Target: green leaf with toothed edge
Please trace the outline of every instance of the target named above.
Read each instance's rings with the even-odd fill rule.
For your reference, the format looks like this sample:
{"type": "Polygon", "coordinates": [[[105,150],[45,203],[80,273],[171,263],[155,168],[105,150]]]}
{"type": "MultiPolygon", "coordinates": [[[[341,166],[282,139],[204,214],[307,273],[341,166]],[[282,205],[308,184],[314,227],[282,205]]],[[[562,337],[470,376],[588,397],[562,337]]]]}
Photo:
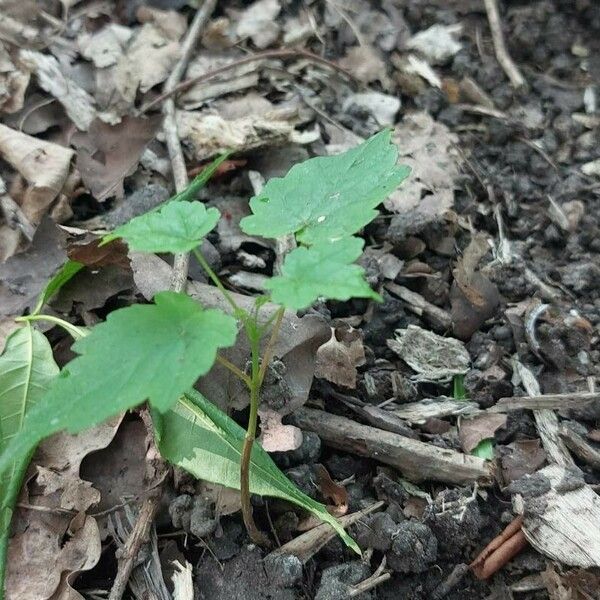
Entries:
{"type": "MultiPolygon", "coordinates": [[[[198,478],[240,490],[240,463],[245,434],[245,430],[219,409],[194,390],[189,390],[172,409],[163,415],[153,414],[159,450],[164,458],[186,470],[198,478]]],[[[255,494],[280,498],[298,505],[332,526],[350,548],[360,554],[357,544],[344,530],[338,521],[327,511],[326,507],[304,494],[285,476],[259,444],[255,443],[252,450],[250,468],[250,491],[255,494]]]]}
{"type": "Polygon", "coordinates": [[[358,146],[336,156],[318,157],[310,159],[292,167],[285,177],[270,179],[259,194],[250,200],[250,206],[253,214],[241,220],[241,228],[245,233],[270,238],[275,238],[294,233],[300,243],[307,245],[354,235],[377,215],[376,207],[392,193],[408,175],[410,171],[409,167],[396,164],[399,152],[391,142],[391,130],[384,130],[358,146]]]}
{"type": "Polygon", "coordinates": [[[133,219],[127,223],[117,228],[113,233],[106,237],[105,242],[121,236],[132,250],[157,253],[178,253],[189,252],[198,246],[202,240],[216,225],[221,214],[215,207],[206,209],[205,205],[199,202],[172,201],[166,204],[157,211],[149,212],[133,219]]]}
{"type": "Polygon", "coordinates": [[[218,348],[232,346],[237,336],[237,325],[234,318],[216,309],[206,309],[185,294],[170,292],[161,292],[155,296],[154,304],[132,306],[111,312],[106,321],[94,327],[90,334],[74,343],[73,350],[80,355],[70,362],[55,380],[49,390],[28,412],[20,432],[11,439],[0,455],[0,474],[6,472],[13,459],[25,456],[45,437],[62,430],[74,433],[97,424],[146,400],[159,411],[166,411],[176,400],[213,366],[218,348]]]}
{"type": "Polygon", "coordinates": [[[286,256],[282,268],[282,274],[265,282],[265,288],[270,289],[272,293],[272,300],[288,308],[297,310],[308,307],[319,298],[342,300],[359,297],[380,300],[380,296],[370,288],[364,277],[364,269],[358,265],[352,264],[361,254],[364,243],[361,238],[349,237],[335,241],[318,243],[308,248],[303,247],[295,249],[286,256]]]}

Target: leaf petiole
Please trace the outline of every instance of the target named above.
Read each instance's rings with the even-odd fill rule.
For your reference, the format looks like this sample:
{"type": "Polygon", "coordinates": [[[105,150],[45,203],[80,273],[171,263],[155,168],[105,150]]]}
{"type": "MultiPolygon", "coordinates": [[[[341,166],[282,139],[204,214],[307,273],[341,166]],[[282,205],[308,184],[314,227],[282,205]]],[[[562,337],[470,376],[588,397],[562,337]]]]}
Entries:
{"type": "Polygon", "coordinates": [[[76,340],[86,336],[89,332],[87,328],[75,326],[67,321],[55,316],[40,314],[34,314],[15,318],[16,323],[17,322],[29,323],[33,321],[47,321],[61,327],[71,335],[76,340]]]}
{"type": "Polygon", "coordinates": [[[251,385],[251,378],[234,364],[224,357],[220,355],[216,355],[216,361],[226,368],[247,385],[249,389],[251,385]]]}

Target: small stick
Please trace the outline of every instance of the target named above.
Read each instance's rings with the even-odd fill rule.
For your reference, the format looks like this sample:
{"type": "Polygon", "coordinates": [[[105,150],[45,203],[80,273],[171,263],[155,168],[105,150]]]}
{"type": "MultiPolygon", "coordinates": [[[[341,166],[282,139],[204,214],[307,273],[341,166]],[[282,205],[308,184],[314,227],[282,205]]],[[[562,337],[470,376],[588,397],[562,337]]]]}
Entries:
{"type": "Polygon", "coordinates": [[[158,105],[175,94],[182,92],[199,83],[205,82],[240,66],[267,59],[303,58],[312,62],[326,66],[333,70],[342,74],[350,80],[355,81],[355,77],[347,70],[333,62],[306,50],[300,49],[283,49],[279,50],[270,50],[253,54],[189,79],[185,80],[169,89],[165,85],[165,91],[153,100],[141,107],[140,114],[143,114],[152,108],[158,105]]]}
{"type": "Polygon", "coordinates": [[[148,540],[151,527],[160,503],[160,494],[158,493],[146,499],[142,505],[137,521],[123,548],[122,555],[119,559],[117,575],[113,584],[108,600],[121,600],[125,591],[132,571],[134,567],[141,545],[148,540]]]}
{"type": "Polygon", "coordinates": [[[373,574],[366,579],[359,583],[350,587],[349,594],[348,594],[350,598],[356,597],[369,590],[372,589],[391,578],[391,573],[385,571],[386,561],[386,557],[384,556],[379,566],[373,574]]]}
{"type": "MultiPolygon", "coordinates": [[[[168,98],[163,106],[164,119],[163,124],[163,129],[171,163],[176,192],[181,193],[187,186],[189,181],[183,153],[177,130],[174,100],[170,97],[178,85],[194,50],[197,42],[217,3],[217,0],[205,0],[202,6],[196,13],[182,45],[182,54],[165,84],[165,90],[162,95],[168,98]]],[[[174,291],[182,291],[185,287],[189,264],[189,253],[175,254],[171,286],[174,291]]]]}
{"type": "Polygon", "coordinates": [[[460,564],[456,565],[452,571],[445,580],[442,581],[433,591],[431,595],[432,600],[441,600],[449,594],[464,577],[469,570],[469,566],[461,562],[460,564]]]}
{"type": "Polygon", "coordinates": [[[486,10],[492,36],[495,53],[498,61],[514,88],[519,88],[524,87],[526,83],[518,68],[508,53],[505,43],[497,4],[497,0],[484,0],[486,10]]]}
{"type": "Polygon", "coordinates": [[[500,535],[493,539],[476,558],[470,566],[475,576],[480,580],[487,579],[499,570],[521,551],[527,546],[527,541],[521,528],[523,521],[523,516],[518,516],[502,531],[500,535]]]}

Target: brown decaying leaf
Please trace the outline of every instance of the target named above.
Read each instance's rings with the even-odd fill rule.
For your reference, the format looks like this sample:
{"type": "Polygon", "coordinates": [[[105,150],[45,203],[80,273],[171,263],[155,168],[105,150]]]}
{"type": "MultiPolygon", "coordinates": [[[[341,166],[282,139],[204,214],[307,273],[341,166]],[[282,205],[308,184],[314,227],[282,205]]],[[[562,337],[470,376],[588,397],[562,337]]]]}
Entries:
{"type": "Polygon", "coordinates": [[[327,503],[328,509],[330,513],[336,516],[342,516],[346,514],[348,510],[348,494],[346,488],[333,481],[326,468],[320,464],[316,464],[314,468],[316,472],[320,491],[327,503]]]}
{"type": "Polygon", "coordinates": [[[67,259],[66,253],[63,248],[65,235],[47,216],[39,226],[30,247],[25,252],[15,255],[0,266],[0,316],[19,315],[35,301],[47,282],[67,259]]]}
{"type": "Polygon", "coordinates": [[[28,186],[21,201],[21,208],[28,219],[37,226],[52,203],[62,190],[70,171],[70,163],[74,153],[71,149],[49,142],[35,138],[0,124],[0,157],[17,170],[27,182],[28,186]]]}
{"type": "Polygon", "coordinates": [[[116,265],[128,271],[130,267],[130,262],[128,256],[128,248],[126,244],[120,240],[113,240],[110,244],[100,245],[101,239],[95,239],[83,244],[70,244],[67,249],[67,254],[70,260],[79,262],[90,268],[99,268],[111,265],[116,265]]]}
{"type": "Polygon", "coordinates": [[[123,197],[123,180],[137,165],[143,151],[154,138],[162,117],[142,118],[127,116],[119,124],[112,126],[97,119],[91,124],[87,133],[77,133],[73,138],[73,142],[77,149],[77,163],[83,182],[95,198],[101,202],[112,196],[123,197]]]}
{"type": "Polygon", "coordinates": [[[6,588],[6,600],[38,600],[42,598],[68,598],[72,600],[83,600],[81,596],[70,587],[70,582],[78,572],[92,569],[100,559],[101,547],[100,536],[96,520],[84,512],[100,501],[100,493],[91,482],[82,480],[79,473],[82,460],[89,454],[107,446],[115,435],[122,417],[117,417],[99,426],[73,436],[62,432],[46,440],[39,447],[33,460],[37,474],[24,487],[22,496],[27,504],[45,508],[44,512],[22,508],[16,510],[13,523],[16,534],[10,539],[6,588]]]}
{"type": "Polygon", "coordinates": [[[546,453],[541,444],[539,439],[531,440],[517,440],[505,446],[500,446],[499,449],[502,478],[505,484],[512,482],[527,474],[533,474],[544,465],[547,459],[546,453]]]}
{"type": "Polygon", "coordinates": [[[469,418],[462,418],[459,422],[459,438],[463,451],[470,454],[478,445],[482,440],[493,438],[496,431],[506,425],[507,417],[505,414],[493,413],[485,413],[469,418]]]}
{"type": "Polygon", "coordinates": [[[410,176],[397,191],[392,193],[384,203],[388,210],[398,213],[413,211],[432,220],[441,218],[445,212],[453,206],[455,182],[459,173],[459,165],[458,154],[454,147],[458,139],[443,123],[435,122],[427,112],[415,112],[405,116],[401,124],[397,126],[394,135],[394,140],[399,150],[399,162],[412,168],[410,176]]]}
{"type": "Polygon", "coordinates": [[[327,380],[335,384],[354,389],[356,387],[357,367],[365,363],[365,354],[360,331],[355,329],[342,326],[331,329],[331,339],[317,349],[315,367],[315,377],[327,380]]]}
{"type": "Polygon", "coordinates": [[[486,255],[490,248],[487,238],[484,234],[475,234],[459,260],[456,267],[453,271],[454,279],[450,294],[452,322],[454,334],[461,339],[469,339],[487,319],[491,318],[495,313],[500,301],[498,289],[487,277],[477,270],[480,260],[486,255]]]}

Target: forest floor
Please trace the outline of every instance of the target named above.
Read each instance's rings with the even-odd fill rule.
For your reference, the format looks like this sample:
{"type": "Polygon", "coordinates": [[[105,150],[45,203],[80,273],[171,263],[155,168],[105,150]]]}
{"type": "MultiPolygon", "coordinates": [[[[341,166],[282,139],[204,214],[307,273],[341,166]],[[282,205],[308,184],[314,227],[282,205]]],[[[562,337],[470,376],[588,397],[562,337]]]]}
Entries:
{"type": "MultiPolygon", "coordinates": [[[[220,600],[299,599],[600,599],[600,442],[600,396],[596,392],[600,345],[600,4],[592,0],[489,1],[477,0],[270,0],[221,2],[210,12],[180,80],[200,79],[168,94],[195,9],[182,0],[0,2],[0,274],[0,347],[67,257],[87,264],[50,303],[49,311],[76,324],[93,326],[117,308],[150,300],[154,290],[169,288],[170,266],[97,256],[97,235],[153,208],[175,193],[169,143],[181,144],[190,179],[225,149],[233,152],[198,197],[226,215],[201,249],[228,289],[247,295],[259,294],[277,259],[278,247],[242,232],[238,221],[249,213],[248,200],[267,182],[308,157],[340,153],[388,126],[411,177],[381,205],[379,216],[364,229],[365,253],[359,261],[383,301],[321,302],[308,312],[321,318],[330,341],[315,350],[301,330],[289,344],[279,376],[284,380],[292,362],[312,384],[303,409],[282,411],[275,400],[268,408],[304,431],[301,446],[290,451],[289,429],[270,423],[274,461],[306,494],[355,519],[348,529],[364,551],[362,559],[327,532],[298,539],[312,525],[300,511],[284,501],[254,498],[256,522],[284,549],[271,554],[251,544],[239,513],[239,494],[171,470],[157,485],[152,442],[140,413],[135,411],[78,437],[61,434],[44,442],[34,457],[13,520],[6,597],[21,600],[107,598],[117,574],[119,556],[150,486],[162,487],[161,505],[151,526],[151,542],[141,548],[125,597],[220,600]],[[76,512],[65,496],[72,485],[96,490],[95,502],[76,512]],[[508,63],[500,64],[489,11],[496,5],[508,63]],[[174,98],[176,129],[163,127],[162,110],[174,98]],[[508,526],[496,552],[475,562],[480,552],[508,526]],[[187,567],[178,576],[195,590],[173,587],[174,560],[187,567]]],[[[61,329],[44,327],[60,367],[72,359],[71,340],[61,329]]],[[[243,426],[248,412],[223,392],[218,402],[243,426]]],[[[206,284],[203,272],[191,264],[189,278],[206,284]]]]}

